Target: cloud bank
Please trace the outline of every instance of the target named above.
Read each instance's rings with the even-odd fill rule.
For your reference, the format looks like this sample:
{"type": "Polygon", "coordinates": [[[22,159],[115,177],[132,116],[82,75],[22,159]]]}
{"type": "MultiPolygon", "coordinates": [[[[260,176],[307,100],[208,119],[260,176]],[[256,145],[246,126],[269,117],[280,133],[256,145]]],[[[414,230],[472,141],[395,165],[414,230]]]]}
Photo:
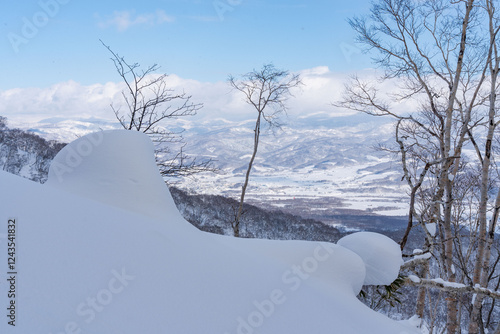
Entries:
{"type": "MultiPolygon", "coordinates": [[[[8,117],[11,123],[17,125],[28,122],[36,122],[48,118],[57,117],[67,119],[96,118],[111,121],[116,120],[110,106],[112,104],[117,107],[122,106],[122,110],[126,110],[122,94],[126,86],[120,82],[97,83],[92,85],[82,85],[74,81],[67,81],[43,88],[17,88],[0,91],[0,115],[8,117]]],[[[178,92],[185,92],[192,97],[193,103],[203,103],[204,106],[193,120],[203,121],[221,118],[233,121],[239,121],[254,118],[254,110],[245,102],[241,93],[234,90],[225,82],[203,82],[195,80],[182,78],[172,73],[167,79],[168,86],[178,92]]],[[[327,67],[317,67],[312,69],[307,69],[300,72],[304,85],[300,89],[294,90],[294,96],[288,101],[289,115],[299,118],[320,114],[330,117],[344,116],[354,114],[354,112],[333,107],[331,103],[340,99],[348,75],[331,72],[327,67]]],[[[362,74],[368,78],[375,78],[376,72],[368,71],[362,74]]]]}

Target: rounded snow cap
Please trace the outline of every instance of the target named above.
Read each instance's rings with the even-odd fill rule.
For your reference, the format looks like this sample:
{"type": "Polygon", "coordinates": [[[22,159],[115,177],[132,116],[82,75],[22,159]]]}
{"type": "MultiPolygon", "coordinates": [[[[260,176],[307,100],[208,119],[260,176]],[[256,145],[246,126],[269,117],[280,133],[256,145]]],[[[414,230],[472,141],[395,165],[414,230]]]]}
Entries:
{"type": "Polygon", "coordinates": [[[337,244],[346,248],[352,251],[361,257],[366,267],[366,275],[364,285],[390,285],[398,276],[400,268],[403,263],[401,250],[399,245],[391,239],[381,234],[370,232],[359,232],[351,234],[340,239],[337,244]]]}
{"type": "Polygon", "coordinates": [[[179,215],[169,191],[162,178],[156,165],[153,144],[147,135],[138,131],[116,130],[109,130],[96,132],[82,137],[70,143],[61,150],[52,161],[49,171],[49,176],[46,185],[53,187],[101,202],[122,209],[135,212],[162,220],[170,217],[174,214],[179,215]]]}

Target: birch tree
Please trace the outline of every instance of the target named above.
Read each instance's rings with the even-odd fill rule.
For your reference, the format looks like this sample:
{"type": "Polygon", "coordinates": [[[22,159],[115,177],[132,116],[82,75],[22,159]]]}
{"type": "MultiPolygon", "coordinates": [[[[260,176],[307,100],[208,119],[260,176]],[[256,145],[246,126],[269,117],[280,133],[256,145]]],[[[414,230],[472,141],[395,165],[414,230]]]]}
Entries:
{"type": "MultiPolygon", "coordinates": [[[[497,192],[494,208],[494,213],[490,222],[489,231],[487,234],[488,225],[487,216],[490,185],[490,170],[493,158],[492,151],[495,130],[499,121],[497,118],[496,93],[498,86],[497,82],[499,67],[499,61],[497,45],[497,37],[500,27],[498,24],[498,18],[495,14],[495,3],[491,0],[487,0],[483,5],[486,10],[488,21],[489,43],[487,58],[489,77],[488,112],[485,123],[486,131],[486,137],[484,141],[484,149],[481,151],[472,133],[470,134],[471,140],[476,150],[477,155],[481,165],[481,185],[480,190],[478,243],[473,276],[473,285],[488,288],[490,271],[491,249],[493,243],[498,217],[498,213],[500,201],[500,191],[497,192]]],[[[469,333],[474,334],[479,333],[481,320],[481,308],[484,297],[483,295],[479,295],[474,299],[469,328],[469,333]]],[[[496,331],[500,331],[500,322],[496,331]]]]}
{"type": "Polygon", "coordinates": [[[278,117],[287,110],[286,102],[291,96],[291,90],[302,84],[298,74],[291,74],[287,71],[278,69],[271,64],[266,64],[259,70],[254,70],[244,75],[240,80],[231,75],[228,80],[229,84],[235,89],[243,94],[245,102],[254,108],[257,115],[254,130],[253,149],[249,163],[247,168],[238,206],[232,226],[235,238],[240,236],[240,221],[243,210],[243,206],[250,175],[258,150],[261,131],[262,123],[266,123],[272,127],[279,126],[278,117]]]}
{"type": "MultiPolygon", "coordinates": [[[[425,252],[436,265],[434,271],[426,264],[416,271],[421,284],[417,302],[417,312],[423,317],[427,287],[433,276],[447,282],[446,287],[459,283],[470,288],[477,286],[487,289],[491,276],[491,252],[497,216],[493,216],[488,229],[487,212],[493,207],[497,211],[489,196],[493,182],[491,177],[492,145],[498,120],[495,107],[498,69],[497,45],[498,21],[495,11],[495,2],[491,0],[464,0],[458,1],[436,0],[378,0],[373,4],[370,16],[353,18],[349,22],[357,34],[358,40],[374,58],[374,62],[385,72],[379,80],[392,82],[396,89],[385,96],[380,91],[379,84],[353,77],[346,85],[343,98],[334,105],[378,116],[387,116],[395,119],[395,146],[391,150],[399,154],[404,179],[408,185],[410,209],[407,230],[400,244],[403,250],[409,234],[416,225],[425,231],[425,252]],[[479,164],[480,180],[473,186],[464,181],[469,165],[479,164]],[[469,162],[464,155],[464,150],[472,147],[476,150],[477,161],[469,162]],[[466,247],[461,239],[464,224],[468,224],[471,241],[466,247]],[[403,101],[411,101],[412,110],[398,111],[394,104],[403,101]],[[461,198],[471,198],[470,214],[466,215],[461,198]],[[471,262],[474,266],[473,273],[468,272],[471,262]],[[430,226],[437,227],[436,232],[429,230],[430,226]],[[476,197],[478,188],[481,196],[476,197]]],[[[446,333],[456,333],[460,331],[461,312],[456,290],[443,289],[446,293],[445,299],[447,312],[446,333]]],[[[481,303],[486,294],[478,293],[470,312],[469,333],[478,333],[481,321],[481,303]]]]}

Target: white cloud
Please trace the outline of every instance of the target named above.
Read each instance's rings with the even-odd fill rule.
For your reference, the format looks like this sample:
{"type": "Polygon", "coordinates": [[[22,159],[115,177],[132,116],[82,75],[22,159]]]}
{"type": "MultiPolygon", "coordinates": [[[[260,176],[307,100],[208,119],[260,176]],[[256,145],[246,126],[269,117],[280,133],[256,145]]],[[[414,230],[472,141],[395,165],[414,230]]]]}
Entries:
{"type": "Polygon", "coordinates": [[[0,115],[5,116],[15,124],[36,122],[46,118],[57,117],[61,117],[70,119],[74,118],[97,117],[105,119],[113,119],[113,114],[110,110],[109,104],[113,101],[119,99],[122,89],[124,88],[122,84],[110,83],[85,86],[73,81],[67,81],[50,86],[46,88],[32,88],[12,89],[0,92],[0,100],[2,104],[0,107],[0,115]]]}
{"type": "MultiPolygon", "coordinates": [[[[85,86],[73,81],[69,81],[43,88],[18,88],[0,91],[0,115],[8,117],[12,124],[20,127],[24,124],[34,123],[46,118],[59,117],[66,119],[98,118],[110,121],[117,121],[109,105],[121,106],[126,110],[121,93],[125,88],[123,83],[110,82],[103,84],[96,84],[85,86]]],[[[238,92],[234,90],[225,82],[204,82],[183,78],[171,73],[167,79],[168,86],[178,92],[185,92],[191,96],[194,103],[203,103],[204,107],[199,112],[197,116],[188,119],[196,125],[203,121],[223,118],[232,121],[240,121],[254,118],[254,110],[243,100],[243,96],[238,92]]],[[[300,90],[295,91],[294,97],[288,101],[289,115],[298,119],[320,113],[330,117],[344,116],[354,113],[347,110],[340,110],[330,104],[339,99],[348,75],[331,72],[326,66],[300,71],[304,85],[300,90]]],[[[375,79],[376,71],[366,71],[359,74],[367,79],[375,79]]],[[[394,106],[402,111],[415,109],[407,103],[394,106]]],[[[380,87],[384,92],[394,88],[385,84],[380,87]]]]}
{"type": "Polygon", "coordinates": [[[152,26],[175,21],[175,18],[166,14],[163,10],[156,10],[154,13],[136,14],[132,11],[116,11],[109,17],[104,19],[97,15],[98,22],[98,26],[102,28],[115,27],[118,31],[122,32],[128,29],[133,26],[146,25],[152,26]]]}

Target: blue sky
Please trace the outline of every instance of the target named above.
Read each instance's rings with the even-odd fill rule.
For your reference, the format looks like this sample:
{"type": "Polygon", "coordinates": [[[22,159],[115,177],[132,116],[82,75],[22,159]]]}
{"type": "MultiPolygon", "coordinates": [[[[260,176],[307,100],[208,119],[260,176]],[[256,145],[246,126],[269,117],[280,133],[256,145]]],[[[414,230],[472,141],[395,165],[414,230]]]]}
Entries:
{"type": "Polygon", "coordinates": [[[84,85],[120,80],[115,71],[107,50],[99,43],[100,38],[115,51],[131,62],[138,62],[144,66],[158,63],[165,73],[178,75],[183,78],[206,82],[224,81],[229,74],[242,74],[271,61],[278,67],[294,71],[326,66],[333,72],[348,72],[370,67],[369,57],[360,53],[353,41],[354,35],[347,22],[347,18],[369,11],[369,0],[331,1],[280,0],[274,1],[246,0],[122,1],[41,0],[37,1],[3,1],[0,5],[3,16],[0,23],[1,48],[0,63],[2,76],[0,90],[31,87],[45,87],[61,82],[72,80],[84,85]]]}

